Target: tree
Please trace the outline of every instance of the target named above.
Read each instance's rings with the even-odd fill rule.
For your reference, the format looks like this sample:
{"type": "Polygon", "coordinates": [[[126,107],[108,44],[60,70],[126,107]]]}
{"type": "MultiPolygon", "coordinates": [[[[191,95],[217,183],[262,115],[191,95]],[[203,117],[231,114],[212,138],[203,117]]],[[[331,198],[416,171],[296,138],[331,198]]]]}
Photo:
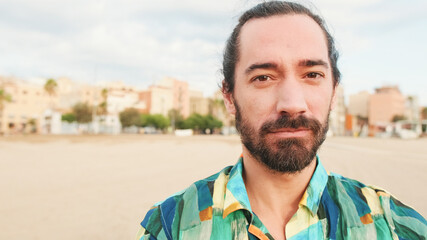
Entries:
{"type": "Polygon", "coordinates": [[[226,111],[225,105],[223,99],[210,99],[209,106],[209,114],[210,114],[217,117],[225,115],[226,111]]]}
{"type": "Polygon", "coordinates": [[[205,133],[208,128],[212,134],[214,129],[221,128],[223,124],[222,122],[211,115],[210,114],[203,116],[199,114],[195,113],[191,115],[186,119],[185,118],[184,124],[183,124],[185,128],[189,128],[200,132],[205,133]]]}
{"type": "Polygon", "coordinates": [[[98,109],[97,113],[101,115],[103,115],[107,114],[108,110],[107,112],[107,103],[108,93],[108,89],[104,88],[101,92],[102,102],[98,105],[98,109]]]}
{"type": "Polygon", "coordinates": [[[427,107],[424,107],[421,112],[422,119],[426,119],[427,121],[427,107]]]}
{"type": "Polygon", "coordinates": [[[71,123],[76,121],[76,116],[72,113],[65,113],[67,114],[63,114],[61,117],[61,120],[66,122],[71,123]]]}
{"type": "Polygon", "coordinates": [[[163,130],[167,128],[170,124],[169,119],[164,116],[160,114],[156,114],[152,115],[148,114],[141,114],[140,117],[140,126],[145,127],[154,127],[154,128],[163,130]]]}
{"type": "Polygon", "coordinates": [[[1,130],[1,124],[3,113],[3,112],[5,105],[6,102],[11,102],[12,100],[12,99],[11,95],[5,92],[4,89],[0,89],[0,132],[1,130]]]}
{"type": "Polygon", "coordinates": [[[397,122],[402,120],[406,120],[407,118],[405,116],[401,115],[394,115],[392,119],[392,122],[397,122]]]}
{"type": "Polygon", "coordinates": [[[182,129],[183,127],[184,118],[183,117],[179,111],[180,110],[175,109],[171,109],[168,113],[168,116],[171,123],[171,125],[173,129],[182,129]]]}
{"type": "Polygon", "coordinates": [[[148,119],[148,126],[152,126],[156,128],[156,129],[160,129],[163,130],[167,128],[170,124],[169,119],[164,116],[161,114],[156,114],[152,115],[149,115],[148,119]]]}
{"type": "Polygon", "coordinates": [[[207,115],[205,116],[206,122],[206,129],[209,129],[211,134],[213,133],[214,129],[222,128],[223,124],[222,122],[211,115],[207,115]]]}
{"type": "MultiPolygon", "coordinates": [[[[44,90],[47,92],[50,98],[50,104],[49,108],[52,109],[54,104],[53,105],[52,96],[54,96],[56,94],[57,84],[55,80],[51,78],[47,80],[44,86],[44,90]]],[[[47,132],[50,133],[51,131],[52,119],[52,115],[48,116],[45,116],[46,124],[47,122],[46,126],[47,132]]]]}
{"type": "Polygon", "coordinates": [[[53,79],[51,78],[47,80],[44,86],[44,90],[48,93],[49,96],[52,96],[56,94],[56,90],[58,85],[57,86],[57,82],[53,79]]]}
{"type": "Polygon", "coordinates": [[[183,123],[184,128],[191,129],[198,131],[202,130],[202,129],[204,126],[204,121],[202,115],[196,113],[192,113],[188,118],[184,120],[184,125],[183,123]]]}
{"type": "Polygon", "coordinates": [[[4,108],[5,103],[7,102],[11,102],[12,100],[12,99],[11,95],[5,92],[4,89],[0,89],[0,117],[4,108]]]}
{"type": "Polygon", "coordinates": [[[30,127],[31,127],[30,132],[33,133],[37,132],[37,120],[34,118],[32,118],[27,121],[29,122],[27,122],[30,127]]]}
{"type": "Polygon", "coordinates": [[[74,114],[75,118],[75,120],[79,123],[88,123],[92,121],[92,108],[86,103],[76,103],[72,108],[72,114],[74,114]]]}
{"type": "Polygon", "coordinates": [[[119,114],[120,121],[122,125],[122,128],[124,128],[132,126],[140,126],[141,124],[140,114],[137,109],[132,108],[128,108],[121,112],[119,114]]]}
{"type": "Polygon", "coordinates": [[[150,115],[148,114],[140,114],[140,122],[139,122],[141,127],[145,127],[149,126],[150,122],[149,117],[150,119],[150,115]]]}

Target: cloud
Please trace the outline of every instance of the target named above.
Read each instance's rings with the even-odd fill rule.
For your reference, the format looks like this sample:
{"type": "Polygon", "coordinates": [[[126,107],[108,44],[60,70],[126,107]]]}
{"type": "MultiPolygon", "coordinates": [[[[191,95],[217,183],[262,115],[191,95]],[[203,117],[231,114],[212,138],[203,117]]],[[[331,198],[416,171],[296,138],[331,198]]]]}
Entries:
{"type": "Polygon", "coordinates": [[[150,2],[146,1],[128,1],[118,4],[112,1],[105,1],[96,3],[83,1],[40,1],[36,3],[29,1],[16,1],[1,7],[0,13],[4,13],[0,19],[0,33],[9,44],[0,46],[5,58],[16,60],[8,64],[3,60],[2,65],[19,75],[28,77],[38,75],[47,77],[68,74],[74,78],[93,78],[94,70],[103,79],[122,78],[132,82],[143,81],[150,81],[147,76],[164,75],[178,75],[189,79],[202,76],[206,65],[210,67],[213,59],[217,60],[218,53],[222,51],[223,39],[227,30],[222,21],[226,7],[227,1],[212,3],[208,5],[190,1],[177,2],[173,1],[150,2]]]}
{"type": "MultiPolygon", "coordinates": [[[[221,77],[219,72],[224,44],[242,10],[248,9],[259,1],[252,0],[220,0],[216,1],[174,0],[144,1],[128,0],[119,1],[108,0],[100,1],[40,0],[36,1],[24,0],[4,1],[0,0],[0,51],[3,55],[0,59],[0,74],[14,75],[26,78],[35,77],[52,77],[67,76],[75,80],[91,82],[98,81],[123,80],[128,84],[145,86],[165,76],[169,76],[189,81],[191,85],[208,93],[214,92],[221,77]]],[[[379,43],[384,40],[379,35],[387,36],[392,46],[396,34],[418,22],[425,21],[424,13],[427,5],[421,1],[411,2],[411,5],[404,1],[366,0],[323,0],[314,2],[329,24],[343,54],[341,58],[345,76],[349,76],[352,85],[357,86],[357,78],[363,78],[363,82],[370,82],[369,77],[374,70],[363,69],[374,65],[367,60],[377,58],[368,52],[381,52],[379,43]]],[[[418,52],[414,48],[422,46],[415,38],[408,48],[408,52],[418,52]]],[[[314,5],[306,1],[302,2],[307,5],[314,5]]],[[[410,31],[417,31],[418,26],[410,31]]]]}

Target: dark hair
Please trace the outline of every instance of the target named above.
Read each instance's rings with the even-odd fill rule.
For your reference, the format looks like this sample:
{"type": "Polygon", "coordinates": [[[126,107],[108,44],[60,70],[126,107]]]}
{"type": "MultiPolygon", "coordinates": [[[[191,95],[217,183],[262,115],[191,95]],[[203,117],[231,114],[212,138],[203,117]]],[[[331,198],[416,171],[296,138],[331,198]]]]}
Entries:
{"type": "Polygon", "coordinates": [[[223,59],[223,67],[222,71],[224,76],[224,80],[222,84],[222,91],[225,93],[232,93],[234,89],[235,75],[235,70],[236,64],[239,59],[239,37],[241,29],[246,22],[252,19],[261,18],[265,18],[277,15],[300,14],[306,15],[310,17],[320,26],[324,33],[327,41],[328,53],[333,75],[334,85],[335,86],[339,83],[341,75],[337,65],[339,54],[335,47],[334,39],[328,31],[325,22],[320,16],[316,15],[307,8],[297,3],[281,1],[270,1],[261,3],[252,8],[247,11],[239,18],[239,22],[234,29],[226,44],[223,59]]]}

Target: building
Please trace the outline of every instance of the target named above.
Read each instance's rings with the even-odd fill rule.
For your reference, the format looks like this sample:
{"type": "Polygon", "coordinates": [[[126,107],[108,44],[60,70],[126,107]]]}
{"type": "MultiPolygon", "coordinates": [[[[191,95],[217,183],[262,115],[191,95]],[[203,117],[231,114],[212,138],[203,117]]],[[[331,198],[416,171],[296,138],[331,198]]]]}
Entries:
{"type": "Polygon", "coordinates": [[[202,91],[190,90],[190,115],[194,113],[200,114],[201,115],[205,115],[209,114],[209,106],[210,102],[208,98],[204,98],[203,95],[202,91]]]}
{"type": "MultiPolygon", "coordinates": [[[[0,87],[12,96],[12,102],[4,104],[4,108],[0,117],[0,132],[8,134],[11,133],[20,133],[27,132],[47,134],[58,134],[74,132],[78,132],[78,129],[67,129],[68,125],[66,126],[62,123],[61,118],[62,114],[71,112],[74,105],[78,103],[85,103],[96,108],[103,100],[102,93],[102,87],[79,83],[73,81],[67,78],[59,78],[56,80],[57,86],[54,93],[50,95],[45,91],[43,84],[30,83],[16,78],[3,78],[0,78],[0,87]]],[[[92,130],[99,129],[99,123],[97,119],[105,125],[109,125],[102,119],[111,119],[115,120],[114,125],[117,125],[118,114],[114,112],[112,117],[104,116],[101,118],[97,116],[91,126],[86,126],[92,130]]],[[[119,109],[119,110],[128,106],[125,104],[116,104],[112,96],[110,103],[110,108],[119,109]]],[[[138,100],[138,94],[134,91],[135,98],[138,100]]],[[[114,90],[110,93],[114,95],[114,90]]]]}
{"type": "Polygon", "coordinates": [[[140,96],[140,92],[134,88],[126,85],[122,82],[111,82],[106,85],[104,89],[106,90],[107,115],[117,115],[124,110],[128,108],[133,108],[137,109],[140,113],[145,113],[148,111],[146,102],[140,96]]]}
{"type": "Polygon", "coordinates": [[[211,100],[210,101],[209,109],[209,113],[213,115],[216,118],[223,122],[225,128],[233,128],[232,133],[236,133],[234,128],[235,124],[235,120],[234,116],[228,113],[224,104],[223,97],[221,90],[217,90],[214,94],[211,100]]]}
{"type": "Polygon", "coordinates": [[[329,118],[329,132],[330,136],[331,134],[335,136],[341,136],[345,135],[346,108],[345,103],[344,94],[344,90],[342,86],[338,85],[335,90],[335,100],[334,104],[333,109],[330,113],[329,118]]]}
{"type": "Polygon", "coordinates": [[[404,118],[409,121],[416,122],[420,121],[421,117],[420,105],[419,104],[418,97],[416,96],[407,96],[405,102],[404,118]]]}
{"type": "Polygon", "coordinates": [[[405,112],[405,106],[406,98],[402,94],[397,86],[384,86],[376,89],[374,94],[371,95],[369,99],[369,125],[374,127],[378,126],[382,127],[392,122],[394,116],[403,116],[405,112]]]}
{"type": "Polygon", "coordinates": [[[94,86],[86,84],[76,82],[64,77],[61,77],[56,80],[58,86],[57,89],[58,100],[57,107],[60,111],[64,113],[66,112],[70,112],[73,106],[78,103],[85,103],[91,106],[97,106],[102,100],[101,92],[102,88],[98,86],[94,86]]]}
{"type": "Polygon", "coordinates": [[[149,87],[148,90],[140,92],[139,96],[141,101],[147,102],[146,103],[148,113],[153,114],[161,114],[167,116],[170,110],[174,109],[179,111],[180,114],[185,118],[190,115],[190,93],[188,83],[183,81],[168,77],[163,79],[156,84],[149,87]]]}
{"type": "Polygon", "coordinates": [[[27,132],[48,133],[52,133],[52,130],[57,131],[60,119],[58,123],[58,114],[56,109],[59,99],[58,94],[50,95],[45,91],[43,86],[26,82],[19,79],[8,77],[0,77],[0,85],[3,90],[11,96],[11,102],[4,103],[4,107],[0,113],[0,132],[6,134],[27,132]]]}
{"type": "Polygon", "coordinates": [[[356,94],[349,95],[348,114],[349,114],[353,116],[357,116],[363,118],[368,118],[369,110],[369,102],[370,96],[371,94],[367,91],[363,91],[356,94]]]}
{"type": "Polygon", "coordinates": [[[139,94],[140,100],[146,102],[147,109],[147,113],[152,114],[161,114],[165,116],[167,116],[169,111],[173,108],[174,104],[173,103],[173,95],[171,89],[166,87],[160,86],[149,86],[148,90],[140,92],[139,94]]]}
{"type": "Polygon", "coordinates": [[[176,79],[168,77],[166,77],[161,80],[158,84],[158,86],[162,86],[162,87],[171,89],[173,98],[172,108],[178,110],[184,118],[188,117],[190,114],[190,95],[188,83],[184,81],[180,81],[176,79]]]}
{"type": "Polygon", "coordinates": [[[118,81],[114,82],[110,82],[104,85],[99,92],[101,96],[96,98],[97,114],[98,115],[95,119],[93,128],[95,133],[116,134],[120,133],[122,128],[119,116],[120,112],[121,112],[129,108],[137,109],[140,113],[147,113],[147,106],[145,101],[140,98],[140,92],[133,87],[125,85],[122,81],[118,81]]]}
{"type": "Polygon", "coordinates": [[[349,102],[347,110],[346,123],[346,127],[347,135],[361,136],[365,137],[368,136],[369,124],[368,125],[369,111],[369,103],[371,94],[367,91],[363,91],[358,93],[350,95],[349,98],[349,102]]]}

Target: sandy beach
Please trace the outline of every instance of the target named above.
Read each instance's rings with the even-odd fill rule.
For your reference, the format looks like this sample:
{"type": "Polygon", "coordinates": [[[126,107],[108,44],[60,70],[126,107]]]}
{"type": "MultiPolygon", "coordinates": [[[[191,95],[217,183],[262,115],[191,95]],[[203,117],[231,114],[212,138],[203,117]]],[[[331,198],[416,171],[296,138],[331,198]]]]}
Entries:
{"type": "MultiPolygon", "coordinates": [[[[217,172],[226,166],[235,164],[241,152],[240,139],[236,136],[205,136],[179,137],[163,135],[121,135],[117,136],[16,136],[0,137],[0,227],[0,239],[41,239],[45,240],[58,239],[81,239],[102,240],[134,239],[140,222],[151,205],[188,186],[193,182],[217,172]]],[[[427,192],[424,187],[427,182],[427,139],[410,140],[390,139],[363,139],[332,137],[325,142],[319,154],[322,162],[328,170],[359,180],[366,184],[379,186],[389,191],[403,202],[417,209],[423,216],[427,216],[427,192]]]]}

